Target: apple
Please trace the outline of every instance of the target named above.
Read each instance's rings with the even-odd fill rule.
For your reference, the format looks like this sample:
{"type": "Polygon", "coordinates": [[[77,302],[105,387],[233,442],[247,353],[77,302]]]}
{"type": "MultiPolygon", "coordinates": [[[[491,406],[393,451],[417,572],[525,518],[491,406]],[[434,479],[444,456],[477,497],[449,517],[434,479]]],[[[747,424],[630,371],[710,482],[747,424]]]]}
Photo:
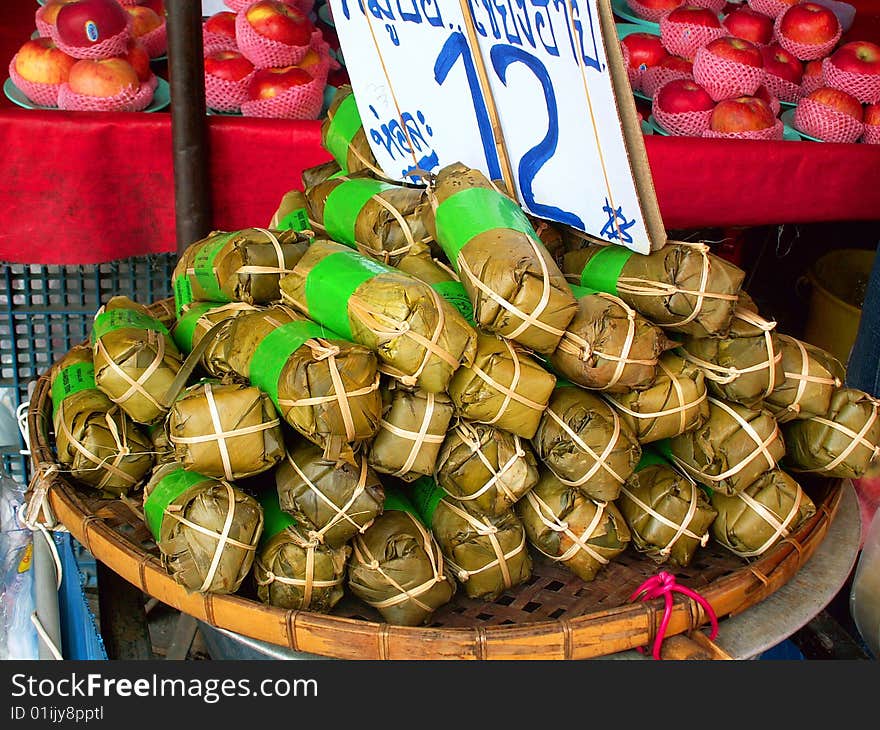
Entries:
{"type": "Polygon", "coordinates": [[[90,47],[127,30],[129,15],[116,0],[79,0],[64,5],[58,12],[56,19],[56,27],[59,39],[63,44],[74,47],[90,47]]]}
{"type": "Polygon", "coordinates": [[[779,114],[781,107],[779,99],[774,96],[765,85],[760,85],[754,94],[755,97],[764,100],[770,107],[775,116],[779,114]]]}
{"type": "Polygon", "coordinates": [[[752,67],[763,68],[763,59],[760,49],[753,43],[744,39],[732,36],[725,36],[711,41],[704,46],[706,51],[720,58],[752,67]]]}
{"type": "Polygon", "coordinates": [[[78,1],[76,0],[48,0],[42,7],[42,11],[40,15],[40,20],[49,25],[55,25],[59,10],[65,5],[78,1]]]}
{"type": "Polygon", "coordinates": [[[240,81],[247,76],[254,70],[254,66],[241,52],[234,50],[215,50],[204,57],[204,72],[218,78],[234,82],[240,81]]]}
{"type": "Polygon", "coordinates": [[[646,68],[656,65],[669,55],[658,35],[646,31],[630,33],[620,42],[625,45],[630,55],[629,67],[640,72],[646,68]]]}
{"type": "Polygon", "coordinates": [[[674,79],[662,85],[654,96],[654,104],[667,113],[679,113],[710,110],[714,108],[715,102],[704,88],[691,79],[674,79]]]}
{"type": "Polygon", "coordinates": [[[858,99],[844,91],[827,86],[823,86],[809,93],[804,98],[828,107],[851,117],[862,123],[864,116],[864,111],[862,106],[858,99]]]}
{"type": "Polygon", "coordinates": [[[139,0],[138,5],[149,7],[162,17],[166,17],[166,11],[164,3],[164,0],[139,0]]]}
{"type": "Polygon", "coordinates": [[[671,23],[683,23],[712,28],[721,28],[721,23],[716,13],[708,8],[687,3],[678,6],[665,16],[665,20],[671,23]]]}
{"type": "Polygon", "coordinates": [[[245,18],[255,32],[271,40],[290,46],[305,46],[309,45],[314,26],[307,16],[294,7],[278,0],[258,0],[245,9],[245,18]]]}
{"type": "Polygon", "coordinates": [[[160,27],[164,21],[162,17],[152,9],[146,6],[140,5],[125,6],[125,10],[132,18],[131,32],[134,37],[140,37],[160,27]]]}
{"type": "Polygon", "coordinates": [[[797,85],[801,84],[804,71],[804,64],[795,56],[777,43],[773,43],[761,48],[765,71],[767,73],[785,80],[797,85]]]}
{"type": "Polygon", "coordinates": [[[231,39],[232,41],[236,41],[236,32],[235,23],[236,13],[229,11],[220,11],[206,18],[203,25],[203,29],[208,32],[231,39]]]}
{"type": "Polygon", "coordinates": [[[880,102],[872,104],[869,104],[864,107],[864,113],[863,120],[865,125],[874,126],[880,126],[880,102]]]}
{"type": "Polygon", "coordinates": [[[829,57],[829,62],[842,71],[856,74],[871,75],[880,75],[880,45],[864,40],[858,40],[845,43],[838,47],[829,57]]]}
{"type": "Polygon", "coordinates": [[[747,6],[743,5],[729,13],[721,22],[730,35],[744,39],[756,44],[765,45],[771,42],[773,34],[773,21],[770,17],[747,6]]]}
{"type": "Polygon", "coordinates": [[[310,83],[314,78],[304,69],[296,65],[256,69],[248,87],[248,98],[253,101],[271,99],[293,87],[310,83]]]}
{"type": "Polygon", "coordinates": [[[50,37],[38,37],[24,42],[18,49],[15,59],[15,70],[22,78],[33,83],[58,84],[67,81],[71,69],[77,60],[60,49],[50,37]]]}
{"type": "Polygon", "coordinates": [[[669,55],[661,60],[657,65],[664,68],[685,73],[692,76],[693,70],[693,63],[691,60],[683,58],[679,56],[669,55]]]}
{"type": "Polygon", "coordinates": [[[121,57],[111,57],[96,59],[82,59],[77,61],[70,70],[68,85],[73,92],[83,95],[98,97],[111,97],[116,96],[126,91],[136,91],[140,85],[137,73],[130,63],[121,57]]]}
{"type": "Polygon", "coordinates": [[[798,43],[809,45],[815,45],[824,44],[834,40],[841,31],[840,23],[834,12],[826,6],[805,0],[789,7],[782,14],[778,22],[778,33],[783,38],[798,43]]]}
{"type": "Polygon", "coordinates": [[[743,96],[719,101],[713,110],[710,118],[709,129],[718,132],[727,133],[762,130],[774,126],[776,122],[776,118],[768,103],[762,99],[752,96],[743,96]]]}
{"type": "Polygon", "coordinates": [[[150,57],[146,47],[140,39],[131,36],[128,41],[124,58],[129,62],[136,71],[139,81],[143,83],[147,81],[154,75],[150,63],[150,57]]]}
{"type": "Polygon", "coordinates": [[[634,7],[627,2],[627,6],[638,16],[647,19],[656,21],[663,15],[678,7],[683,4],[685,0],[637,0],[638,7],[634,7]]]}

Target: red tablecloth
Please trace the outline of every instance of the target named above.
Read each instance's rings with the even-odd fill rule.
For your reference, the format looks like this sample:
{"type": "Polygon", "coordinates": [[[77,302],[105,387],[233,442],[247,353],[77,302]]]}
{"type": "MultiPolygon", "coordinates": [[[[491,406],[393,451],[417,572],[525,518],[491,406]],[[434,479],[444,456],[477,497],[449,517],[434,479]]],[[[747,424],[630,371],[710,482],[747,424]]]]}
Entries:
{"type": "MultiPolygon", "coordinates": [[[[173,157],[170,113],[73,113],[21,109],[0,98],[0,261],[35,263],[95,263],[122,257],[175,250],[173,157]]],[[[668,229],[837,221],[880,220],[880,146],[787,142],[734,141],[648,136],[645,141],[663,220],[668,229]]],[[[208,116],[213,227],[226,230],[267,224],[283,193],[301,186],[301,170],[330,158],[320,144],[320,123],[212,116],[208,116]]],[[[34,29],[34,0],[5,0],[0,33],[0,68],[5,69],[16,50],[34,29]]],[[[856,23],[848,36],[880,39],[880,0],[860,0],[856,23]]]]}

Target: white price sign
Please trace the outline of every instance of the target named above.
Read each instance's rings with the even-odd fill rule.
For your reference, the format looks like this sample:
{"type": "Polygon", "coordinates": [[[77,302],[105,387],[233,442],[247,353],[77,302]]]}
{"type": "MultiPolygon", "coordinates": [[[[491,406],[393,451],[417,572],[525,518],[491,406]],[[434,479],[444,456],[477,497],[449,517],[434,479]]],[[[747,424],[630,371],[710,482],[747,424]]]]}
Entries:
{"type": "Polygon", "coordinates": [[[434,171],[459,161],[514,189],[522,206],[534,216],[564,223],[596,237],[644,253],[665,245],[666,237],[654,191],[644,147],[608,0],[330,0],[333,18],[363,125],[378,163],[389,179],[419,179],[414,170],[434,171]]]}

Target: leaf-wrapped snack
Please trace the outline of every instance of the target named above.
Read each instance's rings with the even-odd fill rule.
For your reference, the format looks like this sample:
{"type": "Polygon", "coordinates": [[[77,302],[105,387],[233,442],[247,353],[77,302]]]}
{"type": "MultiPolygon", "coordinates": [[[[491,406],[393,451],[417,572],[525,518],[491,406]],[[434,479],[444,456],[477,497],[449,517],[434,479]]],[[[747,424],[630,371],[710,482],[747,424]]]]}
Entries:
{"type": "Polygon", "coordinates": [[[271,469],[284,457],[283,435],[279,419],[268,396],[258,388],[244,384],[210,382],[204,381],[188,387],[174,403],[168,415],[166,425],[170,441],[174,445],[176,458],[185,468],[210,477],[223,478],[231,481],[255,475],[271,469]]]}
{"type": "Polygon", "coordinates": [[[286,457],[274,471],[277,493],[281,509],[293,516],[310,538],[314,538],[332,547],[342,546],[355,535],[364,532],[383,509],[384,490],[374,470],[369,467],[361,454],[349,460],[332,461],[324,458],[320,449],[304,441],[288,447],[286,457]]]}
{"type": "Polygon", "coordinates": [[[152,424],[164,418],[169,407],[164,400],[182,365],[183,358],[164,324],[150,315],[146,307],[124,296],[114,296],[96,312],[91,334],[96,385],[137,423],[152,424]]]}
{"type": "Polygon", "coordinates": [[[530,544],[550,560],[561,563],[584,581],[592,581],[599,571],[625,550],[630,541],[630,532],[620,512],[613,502],[596,502],[588,498],[578,489],[564,485],[548,470],[543,470],[538,484],[517,505],[515,510],[522,522],[530,544]]]}
{"type": "Polygon", "coordinates": [[[709,538],[709,529],[717,513],[700,487],[688,475],[678,471],[663,459],[652,454],[646,454],[634,473],[623,487],[617,503],[631,532],[634,548],[659,563],[668,563],[673,566],[683,568],[689,565],[699,547],[705,546],[709,538]]]}
{"type": "Polygon", "coordinates": [[[525,438],[533,437],[557,379],[522,349],[503,338],[480,332],[477,337],[476,353],[472,363],[463,365],[454,374],[448,386],[448,393],[454,404],[458,417],[495,426],[525,438]]]}
{"type": "Polygon", "coordinates": [[[224,480],[216,480],[182,468],[180,464],[172,462],[156,468],[144,491],[144,513],[146,522],[160,551],[163,564],[176,581],[192,591],[228,594],[236,592],[251,569],[257,545],[263,531],[263,511],[259,503],[240,489],[224,480]]]}
{"type": "Polygon", "coordinates": [[[833,355],[813,345],[778,332],[778,345],[782,352],[782,367],[784,378],[764,400],[764,407],[771,411],[781,424],[794,419],[825,415],[830,407],[832,395],[845,382],[845,369],[833,355]]]}
{"type": "Polygon", "coordinates": [[[463,586],[468,597],[490,601],[497,599],[503,592],[523,583],[531,576],[532,562],[527,548],[525,532],[521,522],[511,510],[496,516],[476,516],[459,507],[432,479],[425,477],[413,483],[410,495],[422,521],[429,527],[444,555],[451,571],[463,586]]]}
{"type": "Polygon", "coordinates": [[[620,394],[609,394],[605,397],[620,414],[622,419],[630,428],[641,443],[648,443],[677,435],[698,427],[708,419],[707,390],[702,370],[684,360],[672,352],[662,354],[658,363],[658,374],[652,386],[647,389],[620,394]]]}
{"type": "Polygon", "coordinates": [[[321,137],[322,145],[332,156],[342,171],[347,174],[363,170],[368,170],[379,177],[384,177],[384,173],[378,165],[366,136],[351,86],[347,83],[339,86],[321,126],[321,137]]]}
{"type": "Polygon", "coordinates": [[[668,448],[675,463],[699,482],[722,494],[731,495],[741,491],[765,472],[775,469],[786,452],[779,425],[768,410],[754,409],[709,397],[709,418],[702,426],[670,439],[668,448]]]}
{"type": "Polygon", "coordinates": [[[154,462],[152,441],[136,424],[95,385],[91,348],[85,345],[79,345],[72,348],[50,371],[50,391],[53,407],[53,425],[57,458],[75,480],[96,489],[109,496],[125,495],[141,482],[153,466],[154,462]]]}
{"type": "Polygon", "coordinates": [[[726,336],[745,275],[742,269],[711,253],[707,244],[670,241],[660,249],[647,255],[637,254],[622,246],[614,245],[605,246],[591,245],[566,253],[563,258],[563,271],[570,282],[617,295],[650,321],[664,328],[698,337],[726,336]]]}
{"type": "Polygon", "coordinates": [[[453,413],[453,406],[448,396],[442,393],[436,394],[419,390],[412,391],[395,387],[386,397],[387,402],[378,433],[370,446],[368,458],[370,464],[377,472],[390,474],[405,481],[412,481],[420,476],[433,474],[440,448],[445,438],[453,413]]]}
{"type": "Polygon", "coordinates": [[[612,501],[618,497],[621,486],[632,473],[641,458],[641,446],[630,428],[624,424],[616,411],[599,397],[574,385],[560,385],[554,391],[532,442],[538,456],[565,486],[578,488],[589,498],[598,501],[612,501]]]}
{"type": "Polygon", "coordinates": [[[327,162],[312,166],[303,170],[301,176],[303,190],[315,185],[342,171],[338,163],[334,158],[327,162]]]}
{"type": "Polygon", "coordinates": [[[269,489],[260,499],[264,517],[264,529],[253,567],[253,575],[258,598],[265,603],[289,610],[305,610],[327,613],[343,598],[346,565],[351,549],[346,545],[333,548],[309,538],[291,516],[281,511],[276,491],[269,489]]]}
{"type": "Polygon", "coordinates": [[[292,230],[300,232],[308,236],[314,236],[314,222],[309,218],[308,202],[304,192],[298,189],[294,189],[285,193],[271,219],[268,228],[276,230],[292,230]]]}
{"type": "Polygon", "coordinates": [[[577,303],[558,266],[543,244],[520,206],[500,191],[479,171],[455,162],[443,168],[436,177],[435,186],[429,189],[430,206],[426,206],[426,227],[444,251],[456,270],[474,306],[475,321],[483,330],[517,342],[535,352],[549,355],[555,350],[577,310],[577,303]]]}
{"type": "Polygon", "coordinates": [[[189,354],[198,346],[202,351],[198,363],[208,375],[215,378],[221,378],[231,373],[224,352],[226,348],[229,327],[233,318],[241,314],[257,310],[256,306],[241,302],[216,303],[212,302],[194,302],[183,309],[171,331],[175,343],[181,352],[189,354]],[[200,346],[201,341],[207,337],[209,341],[200,346]]]}
{"type": "Polygon", "coordinates": [[[398,270],[371,259],[341,244],[326,240],[315,240],[292,273],[282,278],[281,287],[283,299],[314,320],[345,337],[376,352],[384,371],[407,385],[435,393],[444,391],[453,373],[463,363],[472,362],[477,334],[456,309],[425,283],[398,270]]]}
{"type": "Polygon", "coordinates": [[[800,526],[802,522],[817,513],[815,504],[792,477],[780,469],[775,469],[765,473],[737,494],[730,496],[714,491],[710,496],[710,502],[718,514],[710,527],[714,539],[739,556],[745,558],[757,557],[785,538],[800,526]]]}
{"type": "Polygon", "coordinates": [[[204,238],[189,245],[184,251],[175,267],[172,279],[177,312],[193,301],[227,302],[238,301],[254,304],[268,304],[280,300],[279,281],[281,276],[291,271],[308,247],[308,236],[293,230],[273,230],[261,228],[248,228],[235,231],[214,231],[204,238]]]}
{"type": "Polygon", "coordinates": [[[414,507],[404,495],[390,491],[386,498],[385,510],[363,534],[355,537],[352,545],[353,551],[349,566],[348,585],[352,593],[377,610],[387,623],[399,625],[416,626],[428,623],[436,610],[450,601],[456,592],[456,582],[450,573],[435,538],[418,519],[414,507]]]}
{"type": "Polygon", "coordinates": [[[454,500],[460,503],[471,513],[498,516],[512,508],[538,481],[538,464],[529,442],[511,433],[488,425],[459,420],[448,432],[439,453],[434,475],[437,483],[454,500]]]}
{"type": "Polygon", "coordinates": [[[880,453],[880,422],[878,411],[880,402],[865,392],[852,388],[838,388],[833,394],[828,412],[824,415],[791,421],[782,427],[786,445],[786,465],[794,471],[803,472],[814,472],[828,477],[857,478],[862,476],[871,464],[875,463],[880,453]]]}

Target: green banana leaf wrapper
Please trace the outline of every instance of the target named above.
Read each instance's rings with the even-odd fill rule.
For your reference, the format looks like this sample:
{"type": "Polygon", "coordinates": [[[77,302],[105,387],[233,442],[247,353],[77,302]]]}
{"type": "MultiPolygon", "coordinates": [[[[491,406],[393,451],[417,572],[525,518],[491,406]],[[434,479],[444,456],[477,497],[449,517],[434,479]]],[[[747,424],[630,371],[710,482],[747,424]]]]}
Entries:
{"type": "Polygon", "coordinates": [[[570,282],[617,295],[650,321],[666,329],[698,337],[725,336],[731,323],[734,310],[745,276],[742,269],[711,253],[707,244],[670,241],[662,248],[647,255],[636,254],[622,246],[589,245],[566,253],[563,257],[563,271],[570,282]]]}
{"type": "Polygon", "coordinates": [[[327,450],[328,456],[336,456],[356,444],[370,440],[378,431],[382,408],[378,362],[375,353],[366,347],[346,340],[307,319],[291,308],[278,304],[242,315],[231,322],[225,342],[225,358],[231,371],[268,394],[282,419],[309,440],[327,450]]]}
{"type": "Polygon", "coordinates": [[[424,282],[399,270],[376,261],[342,244],[318,238],[293,270],[281,280],[282,298],[312,320],[375,352],[380,362],[380,369],[408,386],[436,393],[444,392],[451,377],[461,364],[472,362],[476,346],[476,332],[455,308],[424,282]]]}
{"type": "Polygon", "coordinates": [[[631,538],[626,522],[614,502],[597,502],[588,498],[579,490],[561,483],[549,470],[543,470],[538,484],[516,504],[515,510],[523,525],[529,542],[536,550],[554,562],[559,562],[584,581],[592,581],[600,571],[627,548],[631,538]]]}
{"type": "Polygon", "coordinates": [[[257,307],[243,302],[216,303],[212,302],[193,302],[184,307],[171,330],[171,334],[179,350],[187,355],[207,337],[209,341],[202,346],[203,351],[199,357],[199,365],[208,377],[221,378],[234,374],[227,363],[224,351],[226,347],[229,328],[234,318],[246,313],[258,311],[257,307]]]}
{"type": "Polygon", "coordinates": [[[539,474],[537,460],[529,442],[516,435],[485,424],[460,420],[448,431],[438,456],[434,476],[438,485],[456,502],[472,513],[497,517],[507,512],[537,483],[539,474]]]}
{"type": "Polygon", "coordinates": [[[398,269],[422,281],[430,286],[436,291],[449,303],[456,308],[469,324],[475,325],[472,303],[466,291],[453,270],[439,258],[433,257],[427,254],[407,255],[401,258],[396,265],[398,269]]]}
{"type": "Polygon", "coordinates": [[[662,329],[647,320],[620,298],[603,292],[593,293],[580,287],[572,287],[577,297],[578,309],[556,349],[548,358],[555,371],[581,386],[613,393],[649,387],[656,377],[658,357],[676,344],[667,338],[662,329]]]}
{"type": "Polygon", "coordinates": [[[619,496],[620,488],[633,472],[641,457],[642,449],[634,433],[622,420],[616,411],[598,396],[573,385],[563,385],[555,389],[531,443],[539,459],[565,486],[577,488],[594,501],[613,501],[619,496]]]}
{"type": "Polygon", "coordinates": [[[620,394],[607,394],[606,399],[619,413],[623,422],[627,424],[642,444],[669,438],[701,426],[709,418],[708,394],[703,371],[672,352],[666,352],[660,358],[658,365],[658,374],[652,386],[647,389],[620,394]]]}
{"type": "Polygon", "coordinates": [[[96,385],[135,422],[148,425],[158,422],[167,414],[169,406],[164,400],[183,363],[183,357],[164,324],[152,316],[144,306],[124,296],[114,296],[98,310],[92,328],[91,336],[96,385]]]}
{"type": "Polygon", "coordinates": [[[258,228],[247,228],[234,231],[213,231],[204,238],[189,245],[181,255],[172,276],[176,307],[179,311],[192,301],[209,301],[218,302],[239,301],[257,305],[274,303],[280,299],[279,281],[282,276],[292,270],[307,249],[309,236],[294,230],[277,230],[258,228]]]}
{"type": "Polygon", "coordinates": [[[845,383],[845,368],[834,356],[822,349],[793,337],[778,332],[777,337],[782,354],[782,367],[784,378],[764,400],[764,407],[771,411],[781,424],[793,420],[825,415],[829,410],[833,393],[845,383]]]}
{"type": "Polygon", "coordinates": [[[792,421],[783,425],[783,434],[786,445],[785,465],[794,472],[814,472],[828,477],[859,478],[876,462],[880,453],[880,419],[877,414],[880,404],[876,399],[861,390],[846,387],[835,389],[828,412],[823,415],[792,421]]]}
{"type": "Polygon", "coordinates": [[[389,474],[409,483],[420,476],[433,474],[438,455],[454,413],[453,403],[445,393],[431,393],[416,389],[412,391],[402,388],[395,388],[384,395],[385,407],[379,430],[369,447],[367,461],[379,473],[389,474]]]}
{"type": "Polygon", "coordinates": [[[326,237],[354,248],[365,255],[393,266],[404,256],[425,253],[439,253],[439,248],[434,244],[423,223],[423,208],[428,203],[425,188],[413,187],[381,181],[364,173],[354,176],[335,176],[305,190],[310,216],[326,237]]]}
{"type": "Polygon", "coordinates": [[[168,437],[164,422],[147,427],[147,434],[151,442],[154,453],[155,466],[175,461],[175,453],[174,448],[168,437]]]}
{"type": "Polygon", "coordinates": [[[660,564],[668,564],[674,567],[684,568],[688,566],[699,548],[705,546],[709,538],[709,529],[717,514],[703,490],[687,476],[666,463],[650,463],[636,471],[622,488],[617,504],[631,532],[633,548],[660,564]]]}
{"type": "Polygon", "coordinates": [[[492,425],[525,438],[531,438],[537,429],[556,382],[556,377],[545,369],[536,359],[510,341],[481,331],[477,337],[476,353],[472,363],[462,365],[451,378],[447,391],[455,406],[456,415],[463,419],[492,425]]]}
{"type": "Polygon", "coordinates": [[[384,177],[384,173],[378,165],[368,141],[350,84],[339,85],[321,125],[321,137],[322,145],[332,156],[342,171],[349,174],[363,170],[367,170],[379,177],[384,177]]]}
{"type": "Polygon", "coordinates": [[[557,264],[542,242],[518,203],[500,191],[479,171],[454,162],[440,170],[429,193],[430,205],[424,208],[426,229],[441,247],[456,270],[472,303],[476,324],[483,330],[514,341],[537,353],[548,355],[555,350],[577,310],[577,303],[557,264]]]}
{"type": "Polygon", "coordinates": [[[253,575],[257,596],[264,603],[290,610],[306,610],[323,613],[329,612],[343,596],[347,561],[351,551],[348,545],[332,548],[308,536],[294,518],[281,511],[276,491],[269,490],[259,498],[264,514],[264,529],[253,567],[253,575]]]}
{"type": "Polygon", "coordinates": [[[173,404],[166,421],[168,436],[175,449],[175,458],[187,469],[209,477],[222,478],[232,481],[256,475],[273,468],[284,457],[285,451],[281,422],[268,395],[257,388],[246,384],[203,381],[188,387],[173,404]]]}
{"type": "Polygon", "coordinates": [[[304,441],[289,445],[285,459],[275,468],[274,475],[280,508],[294,518],[307,535],[331,547],[340,547],[356,535],[364,532],[382,511],[385,498],[384,489],[377,475],[360,454],[350,460],[327,460],[318,447],[304,441]]]}
{"type": "Polygon", "coordinates": [[[414,483],[410,495],[422,520],[431,530],[452,572],[470,598],[493,601],[506,591],[524,582],[531,576],[532,564],[522,523],[511,510],[494,517],[473,515],[451,500],[445,498],[445,492],[431,479],[426,477],[414,483]]]}
{"type": "Polygon", "coordinates": [[[148,436],[116,405],[95,385],[91,348],[85,345],[76,345],[54,365],[50,373],[50,394],[53,404],[53,428],[57,459],[75,481],[98,490],[106,496],[113,497],[125,495],[139,486],[154,466],[154,448],[148,436]]]}
{"type": "Polygon", "coordinates": [[[709,397],[709,419],[701,427],[669,439],[668,446],[675,463],[699,482],[724,495],[733,495],[742,490],[766,472],[776,469],[785,454],[785,446],[780,428],[770,412],[763,409],[753,409],[709,397]]]}
{"type": "Polygon", "coordinates": [[[308,202],[302,189],[293,189],[286,192],[283,196],[271,218],[268,227],[275,230],[292,230],[300,232],[307,236],[314,236],[314,228],[315,222],[309,218],[308,202]]]}
{"type": "Polygon", "coordinates": [[[304,169],[301,176],[303,190],[318,184],[338,173],[343,173],[338,163],[334,158],[327,162],[304,169]]]}
{"type": "Polygon", "coordinates": [[[679,351],[683,357],[703,370],[709,391],[720,398],[751,407],[761,404],[785,378],[782,362],[783,355],[775,328],[776,324],[745,308],[737,308],[727,336],[720,338],[685,338],[679,351]]]}
{"type": "Polygon", "coordinates": [[[159,549],[163,566],[176,581],[191,591],[225,594],[235,593],[251,570],[264,523],[262,507],[255,499],[227,481],[213,479],[184,469],[179,463],[172,462],[156,468],[144,491],[144,508],[145,518],[159,549]]]}
{"type": "Polygon", "coordinates": [[[718,514],[711,526],[711,534],[715,540],[740,557],[750,558],[759,556],[795,531],[802,523],[816,513],[815,504],[792,477],[779,468],[766,472],[736,495],[727,495],[714,491],[710,496],[710,502],[718,514]]]}
{"type": "Polygon", "coordinates": [[[448,603],[455,594],[457,584],[450,572],[436,539],[414,514],[414,508],[410,505],[408,510],[386,509],[363,534],[355,537],[352,544],[353,551],[349,562],[348,587],[353,594],[378,611],[386,622],[394,625],[417,626],[429,623],[436,610],[448,603]]]}

